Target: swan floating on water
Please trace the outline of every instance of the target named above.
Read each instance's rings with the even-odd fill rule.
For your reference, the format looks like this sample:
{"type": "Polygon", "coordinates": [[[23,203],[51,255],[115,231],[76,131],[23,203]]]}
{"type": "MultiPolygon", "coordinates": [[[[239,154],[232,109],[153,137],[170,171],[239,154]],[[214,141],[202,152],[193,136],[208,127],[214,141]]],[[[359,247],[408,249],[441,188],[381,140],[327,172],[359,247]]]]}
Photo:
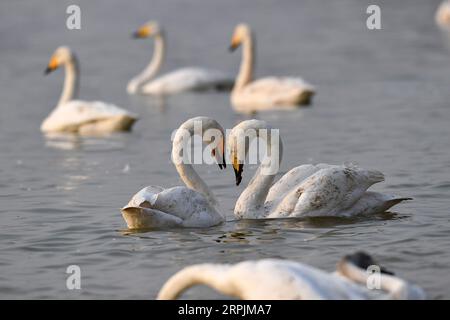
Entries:
{"type": "MultiPolygon", "coordinates": [[[[362,214],[370,215],[383,212],[398,203],[412,198],[407,198],[366,191],[370,186],[376,183],[384,181],[384,176],[381,172],[373,170],[367,170],[353,166],[334,165],[324,164],[313,165],[309,164],[296,167],[287,172],[279,181],[273,184],[277,172],[264,171],[268,169],[268,162],[261,164],[246,189],[242,192],[235,205],[234,213],[237,218],[253,219],[325,216],[352,216],[362,214]]],[[[241,183],[244,161],[250,148],[243,138],[248,132],[256,132],[253,136],[249,136],[251,140],[258,138],[265,139],[267,146],[267,154],[278,153],[278,166],[281,161],[282,155],[282,147],[281,136],[276,142],[279,147],[272,151],[271,134],[271,129],[265,121],[257,120],[248,120],[240,123],[233,128],[229,135],[227,143],[236,177],[236,186],[241,183]],[[260,133],[264,130],[264,136],[260,133]]]]}
{"type": "Polygon", "coordinates": [[[254,37],[249,26],[245,24],[238,24],[234,31],[231,43],[230,50],[234,50],[243,44],[243,54],[239,72],[234,85],[231,95],[231,103],[236,111],[244,113],[249,113],[272,109],[291,108],[300,105],[309,104],[315,92],[314,87],[298,77],[268,77],[257,80],[253,80],[255,47],[254,37]]]}
{"type": "MultiPolygon", "coordinates": [[[[178,173],[186,186],[179,186],[166,189],[158,186],[149,186],[139,191],[122,210],[122,215],[130,229],[174,227],[208,227],[216,225],[224,221],[224,217],[215,209],[217,202],[211,190],[195,171],[191,164],[184,163],[183,158],[185,133],[188,132],[191,138],[195,133],[195,125],[200,123],[204,133],[209,129],[219,130],[223,138],[211,152],[221,169],[225,167],[224,154],[224,130],[216,120],[206,117],[197,117],[186,121],[178,129],[173,140],[172,159],[178,173]]],[[[211,143],[210,139],[204,134],[202,138],[204,142],[211,143]]]]}
{"type": "Polygon", "coordinates": [[[373,276],[379,276],[379,287],[368,289],[367,284],[369,275],[366,271],[368,267],[377,265],[371,256],[361,252],[346,256],[338,263],[336,272],[331,273],[297,262],[278,259],[267,259],[255,261],[244,261],[234,265],[224,264],[200,264],[187,267],[175,274],[164,284],[157,297],[161,300],[176,299],[186,290],[195,285],[204,285],[209,286],[223,294],[245,300],[306,300],[325,299],[329,300],[384,299],[408,299],[412,300],[425,299],[425,292],[419,287],[409,283],[378,266],[380,273],[373,276]]]}
{"type": "Polygon", "coordinates": [[[154,79],[161,67],[163,62],[166,48],[165,41],[165,33],[161,26],[155,21],[150,21],[138,29],[133,35],[136,38],[143,38],[154,37],[154,51],[152,59],[148,66],[128,83],[127,90],[129,94],[138,94],[165,95],[179,93],[184,91],[197,90],[207,90],[211,89],[222,90],[230,90],[234,82],[232,77],[220,71],[196,67],[183,68],[169,73],[158,78],[154,79]]]}
{"type": "Polygon", "coordinates": [[[437,24],[441,27],[445,29],[449,29],[450,27],[450,1],[446,0],[444,0],[438,8],[435,15],[435,20],[437,24]]]}
{"type": "Polygon", "coordinates": [[[77,98],[79,86],[79,69],[78,62],[74,53],[68,47],[62,46],[56,49],[52,56],[45,72],[47,74],[55,70],[63,64],[65,68],[65,76],[64,87],[59,101],[56,108],[53,111],[43,122],[41,126],[41,130],[48,133],[55,132],[67,132],[84,134],[112,132],[117,131],[129,131],[137,118],[137,116],[117,106],[99,101],[90,101],[74,100],[77,98]]]}

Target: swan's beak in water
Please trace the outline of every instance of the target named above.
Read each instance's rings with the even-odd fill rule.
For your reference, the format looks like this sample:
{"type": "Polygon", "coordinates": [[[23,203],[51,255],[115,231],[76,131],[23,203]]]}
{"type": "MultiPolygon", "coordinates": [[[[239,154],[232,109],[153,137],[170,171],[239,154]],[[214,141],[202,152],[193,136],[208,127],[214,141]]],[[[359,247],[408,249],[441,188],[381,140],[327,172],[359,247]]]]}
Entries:
{"type": "Polygon", "coordinates": [[[235,175],[236,183],[236,187],[237,185],[238,187],[242,180],[243,164],[235,163],[233,163],[233,167],[235,175]]]}

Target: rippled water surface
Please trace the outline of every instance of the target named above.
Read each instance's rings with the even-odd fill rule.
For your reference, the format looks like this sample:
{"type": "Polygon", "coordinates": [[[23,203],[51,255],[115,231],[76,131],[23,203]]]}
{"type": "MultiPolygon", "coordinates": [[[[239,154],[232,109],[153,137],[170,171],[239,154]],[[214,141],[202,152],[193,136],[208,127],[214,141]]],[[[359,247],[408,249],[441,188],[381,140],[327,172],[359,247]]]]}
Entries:
{"type": "MultiPolygon", "coordinates": [[[[0,298],[88,298],[152,299],[168,276],[187,265],[202,262],[227,262],[274,257],[296,260],[331,271],[341,256],[358,249],[367,250],[390,269],[424,287],[431,298],[450,298],[448,267],[450,263],[449,193],[450,189],[450,57],[448,39],[434,24],[433,14],[440,1],[378,1],[382,9],[382,30],[370,31],[365,28],[366,9],[370,2],[357,0],[215,1],[20,1],[7,0],[0,4],[0,298]],[[188,65],[202,65],[237,72],[240,54],[227,52],[231,32],[237,22],[246,21],[254,27],[258,42],[257,75],[300,75],[318,87],[313,107],[290,112],[257,114],[281,130],[285,146],[283,173],[298,164],[323,162],[340,164],[348,162],[383,171],[388,179],[374,189],[414,197],[413,201],[396,206],[393,212],[371,218],[265,221],[232,221],[234,202],[251,177],[249,168],[240,187],[235,187],[233,170],[219,171],[216,166],[199,166],[200,173],[213,189],[229,222],[206,230],[178,230],[128,234],[119,210],[140,187],[151,184],[171,186],[182,184],[169,158],[171,132],[186,119],[200,115],[214,116],[227,129],[246,118],[232,112],[227,93],[184,94],[161,101],[127,96],[125,89],[127,81],[147,63],[152,51],[151,41],[133,41],[129,35],[139,24],[153,18],[159,20],[166,26],[169,44],[165,71],[188,65]],[[132,133],[102,138],[46,138],[39,131],[40,124],[56,103],[63,78],[62,70],[44,78],[42,74],[52,51],[60,44],[67,44],[77,52],[81,63],[81,98],[109,101],[132,110],[142,116],[132,133]],[[80,3],[82,11],[82,31],[65,30],[66,5],[80,3]],[[80,265],[82,273],[82,290],[67,291],[65,270],[69,264],[80,265]]],[[[196,288],[186,293],[185,298],[221,297],[203,288],[196,288]]]]}

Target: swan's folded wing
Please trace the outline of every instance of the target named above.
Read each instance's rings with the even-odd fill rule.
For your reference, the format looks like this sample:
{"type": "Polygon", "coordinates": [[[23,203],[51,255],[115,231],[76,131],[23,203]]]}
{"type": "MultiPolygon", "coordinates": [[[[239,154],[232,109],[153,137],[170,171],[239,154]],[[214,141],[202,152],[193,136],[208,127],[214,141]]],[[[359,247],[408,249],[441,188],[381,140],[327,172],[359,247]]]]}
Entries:
{"type": "Polygon", "coordinates": [[[308,164],[304,165],[298,166],[289,171],[280,178],[270,189],[268,194],[266,198],[266,205],[275,206],[294,188],[298,186],[307,178],[318,171],[322,169],[330,167],[334,167],[333,165],[323,164],[311,165],[313,164],[308,164]]]}
{"type": "Polygon", "coordinates": [[[43,131],[58,131],[62,130],[67,131],[77,131],[80,125],[99,121],[113,117],[128,117],[133,119],[137,119],[137,116],[117,106],[99,101],[89,101],[73,100],[56,108],[43,123],[41,127],[43,131]]]}
{"type": "Polygon", "coordinates": [[[306,179],[297,187],[292,190],[282,201],[274,212],[272,213],[278,217],[313,216],[323,216],[336,215],[349,208],[357,202],[371,185],[385,180],[383,174],[377,171],[371,171],[353,167],[337,166],[319,170],[315,173],[306,179]]]}
{"type": "Polygon", "coordinates": [[[273,96],[280,95],[280,96],[296,94],[300,91],[308,90],[309,91],[314,91],[314,87],[300,78],[282,77],[283,78],[271,77],[267,77],[255,81],[245,86],[244,91],[253,94],[265,94],[269,96],[273,96]]]}
{"type": "Polygon", "coordinates": [[[384,194],[376,192],[365,192],[361,198],[357,200],[355,204],[346,210],[339,214],[344,216],[365,215],[370,215],[384,212],[393,206],[403,201],[412,200],[412,198],[404,197],[401,196],[384,194]]]}
{"type": "Polygon", "coordinates": [[[199,90],[222,85],[229,85],[233,82],[233,78],[219,71],[193,67],[188,68],[183,68],[166,74],[143,86],[141,90],[145,93],[173,93],[191,90],[199,90]]]}

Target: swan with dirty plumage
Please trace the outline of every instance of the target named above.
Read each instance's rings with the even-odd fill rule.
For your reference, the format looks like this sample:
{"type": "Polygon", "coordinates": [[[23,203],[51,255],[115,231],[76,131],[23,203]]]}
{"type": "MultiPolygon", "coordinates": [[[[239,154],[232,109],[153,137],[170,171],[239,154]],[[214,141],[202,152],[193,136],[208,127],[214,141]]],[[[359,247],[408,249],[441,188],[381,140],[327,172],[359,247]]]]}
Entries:
{"type": "Polygon", "coordinates": [[[174,71],[155,79],[163,63],[166,50],[165,33],[162,27],[155,21],[150,21],[139,28],[133,35],[136,38],[143,38],[154,37],[154,51],[152,59],[148,66],[139,74],[129,81],[127,88],[128,94],[138,94],[165,95],[178,93],[186,91],[215,89],[218,90],[226,90],[231,88],[234,82],[232,77],[220,71],[196,67],[190,67],[184,68],[174,71]]]}
{"type": "Polygon", "coordinates": [[[221,169],[225,167],[224,156],[224,131],[218,122],[208,117],[197,117],[188,120],[181,125],[174,136],[172,150],[172,160],[180,177],[186,186],[179,186],[165,189],[159,186],[148,186],[139,191],[121,211],[129,229],[161,228],[168,227],[208,227],[216,225],[224,221],[224,217],[216,209],[218,203],[213,193],[196,172],[191,164],[183,160],[183,156],[186,134],[190,137],[194,136],[196,124],[200,124],[203,132],[203,142],[212,143],[210,136],[204,134],[211,129],[216,130],[221,138],[212,150],[212,154],[221,169]]]}
{"type": "MultiPolygon", "coordinates": [[[[384,175],[379,171],[363,169],[355,166],[320,164],[315,165],[309,164],[296,167],[290,170],[274,184],[276,173],[267,169],[274,164],[264,160],[248,185],[239,197],[235,205],[234,213],[237,218],[244,219],[278,218],[299,217],[330,216],[349,216],[380,213],[409,198],[366,191],[369,187],[376,183],[384,181],[384,175]]],[[[240,123],[233,128],[229,135],[227,143],[236,178],[236,184],[239,185],[242,179],[242,175],[245,159],[249,151],[249,146],[243,138],[247,135],[253,139],[263,139],[267,149],[267,154],[273,154],[277,166],[281,163],[283,150],[281,138],[278,134],[272,139],[272,129],[265,121],[257,120],[248,120],[240,123]],[[250,132],[256,132],[253,136],[247,134],[250,132]]],[[[271,160],[268,156],[265,160],[271,160]]]]}
{"type": "Polygon", "coordinates": [[[84,134],[93,133],[101,133],[119,131],[129,131],[138,117],[134,114],[117,106],[99,101],[85,101],[77,99],[79,86],[79,67],[77,59],[74,53],[68,47],[62,46],[56,49],[52,56],[45,72],[47,74],[55,70],[63,65],[65,68],[65,77],[63,90],[59,101],[56,107],[53,111],[43,122],[41,126],[41,130],[47,133],[62,132],[67,132],[84,134]]]}
{"type": "Polygon", "coordinates": [[[278,259],[268,259],[241,262],[234,265],[226,264],[200,264],[187,267],[173,275],[163,286],[158,294],[157,298],[162,300],[177,299],[184,291],[196,285],[206,285],[223,294],[245,300],[304,300],[328,299],[340,300],[383,299],[402,300],[409,299],[413,300],[426,298],[424,291],[419,287],[395,276],[390,272],[380,268],[379,288],[370,290],[366,286],[369,275],[366,271],[369,266],[376,264],[372,257],[361,251],[351,255],[346,256],[339,261],[336,272],[331,273],[297,262],[278,259]]]}
{"type": "Polygon", "coordinates": [[[232,90],[231,97],[231,103],[236,111],[244,113],[251,113],[264,110],[288,108],[309,104],[315,92],[314,87],[299,77],[268,77],[256,80],[252,80],[255,66],[255,42],[253,33],[249,26],[245,24],[239,24],[235,28],[231,42],[230,50],[236,50],[242,43],[243,49],[243,54],[239,72],[232,90]]]}

